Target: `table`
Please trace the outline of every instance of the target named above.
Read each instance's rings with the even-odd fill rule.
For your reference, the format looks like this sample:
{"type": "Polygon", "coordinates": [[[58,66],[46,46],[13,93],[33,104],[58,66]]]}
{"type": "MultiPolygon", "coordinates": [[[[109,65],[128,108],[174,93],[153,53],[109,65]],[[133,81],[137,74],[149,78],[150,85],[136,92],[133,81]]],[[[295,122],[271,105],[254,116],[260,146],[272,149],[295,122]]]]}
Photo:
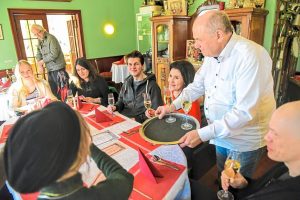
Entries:
{"type": "MultiPolygon", "coordinates": [[[[140,125],[139,123],[122,115],[116,111],[114,114],[114,118],[123,119],[117,123],[97,125],[93,123],[92,118],[94,115],[94,111],[84,112],[90,109],[84,110],[79,110],[83,115],[85,119],[88,123],[93,137],[93,141],[96,146],[104,151],[117,161],[127,170],[135,176],[134,188],[129,199],[190,199],[191,195],[186,166],[187,162],[183,152],[178,145],[153,145],[143,140],[138,133],[131,135],[127,135],[123,132],[137,129],[140,125]],[[156,166],[165,176],[161,179],[159,179],[157,184],[150,181],[142,174],[138,164],[139,161],[137,149],[141,149],[146,155],[157,155],[164,159],[181,165],[181,171],[177,172],[172,169],[162,166],[156,166]],[[111,146],[115,146],[114,153],[111,146]],[[174,174],[168,177],[168,173],[174,174]],[[116,148],[122,149],[117,151],[116,148]],[[108,153],[106,149],[110,149],[108,153]]],[[[88,185],[91,185],[95,183],[95,177],[99,177],[99,171],[102,172],[92,163],[87,163],[81,167],[80,172],[82,173],[84,182],[88,185]]],[[[2,134],[3,125],[12,124],[17,119],[11,119],[4,123],[0,128],[1,135],[2,134]]],[[[98,109],[105,112],[106,108],[101,105],[98,109]]],[[[23,200],[25,199],[23,195],[23,200]]]]}
{"type": "Polygon", "coordinates": [[[112,81],[116,83],[124,83],[124,81],[129,75],[129,73],[128,68],[126,64],[117,64],[113,63],[111,68],[112,74],[112,81]]]}
{"type": "Polygon", "coordinates": [[[8,102],[8,98],[7,93],[3,92],[1,92],[0,95],[0,121],[5,121],[7,120],[14,115],[14,112],[9,109],[8,102]]]}

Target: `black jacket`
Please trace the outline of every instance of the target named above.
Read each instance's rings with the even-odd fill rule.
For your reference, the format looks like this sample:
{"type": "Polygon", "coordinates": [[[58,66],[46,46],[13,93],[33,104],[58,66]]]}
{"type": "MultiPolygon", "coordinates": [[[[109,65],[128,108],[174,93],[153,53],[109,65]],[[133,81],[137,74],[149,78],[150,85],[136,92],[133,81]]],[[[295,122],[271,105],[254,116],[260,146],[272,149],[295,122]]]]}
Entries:
{"type": "Polygon", "coordinates": [[[149,93],[151,97],[151,108],[155,109],[159,106],[163,105],[163,103],[161,95],[161,91],[159,87],[156,82],[155,74],[147,74],[146,78],[138,83],[136,90],[134,90],[133,81],[133,76],[128,76],[125,81],[121,88],[118,100],[116,104],[117,110],[124,115],[130,118],[135,118],[135,120],[141,123],[147,119],[145,115],[146,107],[145,109],[144,104],[143,93],[149,93]]]}
{"type": "Polygon", "coordinates": [[[130,196],[133,186],[133,176],[124,169],[114,160],[106,154],[100,150],[93,144],[91,146],[91,155],[93,159],[96,163],[99,169],[103,172],[106,177],[105,181],[101,182],[96,185],[89,188],[83,187],[83,183],[81,178],[81,174],[77,173],[77,174],[65,180],[60,182],[56,182],[49,186],[45,187],[41,190],[38,199],[40,200],[49,199],[72,200],[80,200],[84,199],[91,200],[96,200],[100,199],[107,200],[126,200],[130,196]]]}
{"type": "MultiPolygon", "coordinates": [[[[247,188],[241,189],[234,189],[230,188],[230,192],[234,194],[236,200],[300,200],[300,176],[295,177],[291,177],[284,180],[278,180],[278,176],[279,177],[289,171],[283,163],[279,163],[257,180],[252,180],[247,178],[248,184],[247,188]]],[[[217,200],[218,200],[216,192],[207,187],[207,186],[200,183],[192,180],[191,183],[192,199],[217,200]]]]}
{"type": "Polygon", "coordinates": [[[98,98],[99,96],[101,99],[101,105],[106,106],[108,105],[108,94],[109,90],[108,85],[104,78],[100,76],[97,76],[95,80],[81,83],[81,87],[83,88],[77,88],[75,84],[72,81],[70,85],[73,94],[75,94],[78,90],[78,96],[82,95],[86,97],[98,98]]]}
{"type": "Polygon", "coordinates": [[[283,163],[279,163],[259,179],[254,181],[249,179],[249,186],[244,189],[239,191],[236,195],[236,199],[245,200],[295,200],[300,199],[300,176],[294,177],[289,178],[285,180],[278,180],[278,176],[279,177],[288,171],[287,167],[283,163]]]}

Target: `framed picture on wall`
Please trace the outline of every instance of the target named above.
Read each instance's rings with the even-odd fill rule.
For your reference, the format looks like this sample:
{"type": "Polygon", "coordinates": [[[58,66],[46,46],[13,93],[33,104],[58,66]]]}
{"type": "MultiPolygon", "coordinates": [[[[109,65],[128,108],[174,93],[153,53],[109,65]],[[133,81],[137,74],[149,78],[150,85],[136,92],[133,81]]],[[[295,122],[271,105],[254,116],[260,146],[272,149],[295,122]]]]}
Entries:
{"type": "Polygon", "coordinates": [[[187,9],[186,0],[168,0],[168,10],[171,15],[185,15],[183,16],[187,15],[187,9]]]}
{"type": "Polygon", "coordinates": [[[0,40],[4,40],[2,26],[2,24],[0,24],[0,40]]]}
{"type": "Polygon", "coordinates": [[[200,59],[201,55],[200,49],[195,48],[195,40],[187,40],[186,45],[186,57],[189,62],[194,63],[198,63],[200,59]]]}

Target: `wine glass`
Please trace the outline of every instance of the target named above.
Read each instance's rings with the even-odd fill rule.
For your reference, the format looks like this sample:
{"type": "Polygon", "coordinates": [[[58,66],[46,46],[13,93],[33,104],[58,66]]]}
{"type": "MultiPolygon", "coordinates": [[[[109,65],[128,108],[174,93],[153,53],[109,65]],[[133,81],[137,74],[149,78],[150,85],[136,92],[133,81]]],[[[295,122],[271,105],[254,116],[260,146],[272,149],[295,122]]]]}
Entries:
{"type": "Polygon", "coordinates": [[[143,93],[144,103],[145,108],[148,110],[151,108],[151,98],[149,93],[143,93]]]}
{"type": "Polygon", "coordinates": [[[74,98],[72,90],[69,88],[67,92],[67,104],[70,104],[68,105],[74,108],[75,106],[74,98]]]}
{"type": "MultiPolygon", "coordinates": [[[[235,174],[239,172],[241,166],[240,161],[240,152],[235,150],[231,150],[228,155],[224,165],[224,173],[230,178],[234,178],[235,174]]],[[[221,190],[217,192],[218,199],[223,200],[234,200],[234,197],[232,193],[227,190],[221,190]]]]}
{"type": "MultiPolygon", "coordinates": [[[[172,103],[172,93],[170,89],[168,88],[170,87],[164,87],[164,99],[165,103],[169,108],[169,110],[172,103]]],[[[174,123],[176,120],[176,118],[170,115],[168,116],[170,117],[166,118],[165,122],[170,123],[174,123]]]]}
{"type": "Polygon", "coordinates": [[[190,110],[192,106],[192,101],[188,91],[183,90],[182,93],[181,97],[181,101],[182,109],[184,110],[185,116],[185,122],[181,124],[181,128],[184,130],[188,130],[192,129],[193,126],[188,121],[187,115],[190,110]]]}
{"type": "MultiPolygon", "coordinates": [[[[108,96],[108,103],[110,106],[114,106],[115,102],[113,93],[109,93],[108,96]]],[[[112,111],[112,115],[113,117],[113,113],[112,111]]]]}

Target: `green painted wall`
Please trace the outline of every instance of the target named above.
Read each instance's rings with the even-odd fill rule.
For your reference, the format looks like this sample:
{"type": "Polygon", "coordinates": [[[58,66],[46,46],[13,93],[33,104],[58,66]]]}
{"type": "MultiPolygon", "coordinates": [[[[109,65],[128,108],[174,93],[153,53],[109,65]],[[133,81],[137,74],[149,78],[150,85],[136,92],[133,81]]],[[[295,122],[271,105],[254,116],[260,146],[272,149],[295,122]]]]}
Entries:
{"type": "Polygon", "coordinates": [[[135,49],[136,45],[135,17],[134,6],[134,0],[111,0],[107,1],[99,0],[72,0],[72,2],[55,2],[39,1],[17,0],[0,0],[0,24],[2,24],[4,40],[0,40],[0,69],[11,68],[16,63],[17,58],[7,9],[10,8],[21,8],[44,9],[58,9],[81,10],[86,54],[87,58],[104,57],[108,56],[121,55],[125,54],[135,49]],[[106,36],[103,32],[103,26],[106,22],[110,22],[115,25],[115,32],[113,36],[106,36]]]}
{"type": "MultiPolygon", "coordinates": [[[[66,9],[81,10],[83,26],[85,47],[87,58],[102,57],[126,54],[127,53],[136,48],[136,31],[135,14],[144,0],[111,0],[107,1],[99,0],[72,0],[72,2],[57,2],[18,0],[0,0],[0,24],[2,24],[4,40],[0,40],[0,69],[10,68],[16,63],[17,59],[8,14],[7,8],[22,8],[45,9],[66,9]],[[108,36],[103,33],[103,25],[107,22],[112,22],[115,26],[115,34],[112,36],[108,36]]],[[[276,5],[276,1],[272,0],[266,0],[266,8],[269,12],[267,19],[265,31],[264,47],[269,51],[271,46],[275,12],[276,5]]],[[[190,9],[190,14],[194,13],[196,9],[204,0],[195,0],[195,2],[190,9]]]]}
{"type": "MultiPolygon", "coordinates": [[[[269,51],[270,51],[272,40],[273,29],[274,23],[275,14],[276,6],[276,1],[274,0],[266,0],[266,2],[265,9],[269,10],[269,14],[267,15],[265,31],[264,43],[263,46],[269,51]]],[[[204,0],[195,0],[194,4],[190,7],[189,11],[189,15],[192,15],[196,10],[198,6],[204,2],[204,0]]],[[[136,14],[138,12],[138,8],[142,5],[143,0],[136,0],[135,3],[135,10],[136,14]]],[[[229,0],[222,0],[225,1],[225,8],[228,1],[229,3],[229,0]]]]}

